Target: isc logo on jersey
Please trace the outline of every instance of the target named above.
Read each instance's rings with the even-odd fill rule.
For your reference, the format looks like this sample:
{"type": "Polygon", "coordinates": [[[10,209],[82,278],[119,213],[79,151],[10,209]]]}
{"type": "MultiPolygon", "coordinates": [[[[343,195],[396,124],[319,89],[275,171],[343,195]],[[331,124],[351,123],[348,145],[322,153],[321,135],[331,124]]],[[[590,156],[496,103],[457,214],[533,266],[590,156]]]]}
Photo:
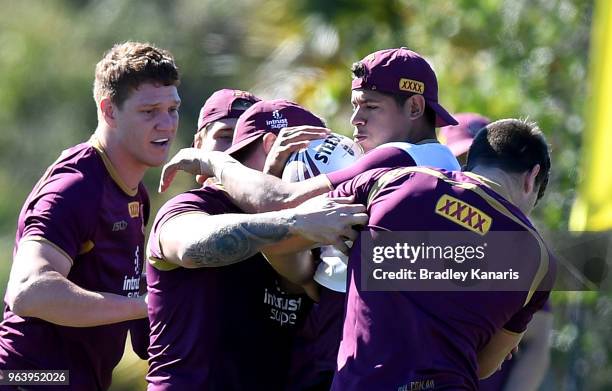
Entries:
{"type": "Polygon", "coordinates": [[[363,154],[362,148],[348,137],[338,134],[333,133],[324,139],[311,141],[308,147],[296,152],[291,155],[286,164],[283,172],[282,179],[288,182],[296,182],[311,178],[321,174],[329,173],[348,166],[360,158],[363,154]]]}

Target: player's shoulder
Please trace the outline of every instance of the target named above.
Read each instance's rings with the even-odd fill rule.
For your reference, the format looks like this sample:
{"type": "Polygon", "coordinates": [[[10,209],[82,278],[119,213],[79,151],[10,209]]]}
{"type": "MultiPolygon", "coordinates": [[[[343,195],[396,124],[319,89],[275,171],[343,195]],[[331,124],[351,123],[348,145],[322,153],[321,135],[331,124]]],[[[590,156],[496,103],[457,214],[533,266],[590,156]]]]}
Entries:
{"type": "MultiPolygon", "coordinates": [[[[405,142],[392,142],[378,146],[384,151],[395,151],[396,156],[401,156],[401,153],[408,156],[414,165],[438,167],[450,170],[459,170],[460,166],[456,158],[447,146],[436,142],[426,142],[418,144],[414,144],[405,142]]],[[[403,158],[406,160],[408,159],[405,155],[403,158]]]]}
{"type": "Polygon", "coordinates": [[[198,211],[210,214],[217,214],[229,212],[238,212],[236,207],[232,204],[226,192],[216,185],[208,184],[200,188],[187,191],[177,195],[168,200],[160,209],[158,213],[158,219],[165,215],[172,214],[174,215],[187,212],[198,211]]]}
{"type": "Polygon", "coordinates": [[[372,161],[380,159],[400,159],[400,161],[408,161],[409,163],[413,163],[413,160],[409,152],[414,146],[414,144],[403,142],[391,142],[389,143],[381,144],[364,155],[363,159],[368,159],[372,161]]]}
{"type": "Polygon", "coordinates": [[[50,193],[59,194],[67,198],[76,198],[83,202],[87,200],[96,199],[100,197],[104,179],[104,166],[102,160],[93,147],[88,143],[82,143],[63,151],[53,164],[49,166],[39,183],[37,187],[37,191],[42,194],[50,193]]]}
{"type": "MultiPolygon", "coordinates": [[[[410,178],[417,177],[421,179],[417,182],[429,182],[433,183],[441,180],[450,182],[452,177],[452,172],[444,169],[431,167],[419,166],[407,166],[405,167],[391,167],[375,169],[368,171],[370,177],[380,182],[391,183],[400,180],[404,182],[410,178]]],[[[432,188],[435,191],[442,191],[438,186],[427,186],[432,188]]],[[[417,183],[415,180],[409,183],[417,183]]]]}
{"type": "Polygon", "coordinates": [[[440,171],[447,176],[445,181],[451,190],[444,201],[444,208],[456,217],[467,219],[467,216],[476,212],[483,216],[482,218],[490,222],[491,231],[504,231],[525,232],[533,239],[542,244],[542,239],[537,229],[531,220],[520,208],[510,201],[509,197],[501,186],[481,176],[468,172],[448,172],[440,171]]]}

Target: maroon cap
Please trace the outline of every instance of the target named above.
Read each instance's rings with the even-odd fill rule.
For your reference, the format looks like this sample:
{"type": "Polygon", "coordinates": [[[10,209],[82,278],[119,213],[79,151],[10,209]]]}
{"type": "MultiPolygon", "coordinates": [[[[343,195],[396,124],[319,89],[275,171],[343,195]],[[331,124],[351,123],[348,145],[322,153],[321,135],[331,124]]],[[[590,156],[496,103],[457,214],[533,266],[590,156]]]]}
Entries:
{"type": "Polygon", "coordinates": [[[238,118],[248,107],[261,100],[252,94],[245,91],[230,89],[222,89],[213,93],[206,101],[200,111],[198,122],[197,133],[209,123],[226,118],[238,118]]]}
{"type": "Polygon", "coordinates": [[[490,123],[489,119],[478,114],[472,113],[459,113],[454,115],[458,122],[458,125],[447,127],[440,129],[439,136],[440,142],[447,145],[455,156],[459,156],[467,152],[472,143],[473,139],[476,135],[478,131],[490,123]]]}
{"type": "Polygon", "coordinates": [[[366,89],[395,94],[422,94],[428,106],[436,112],[436,127],[442,127],[450,125],[456,125],[457,121],[438,103],[438,85],[435,73],[426,60],[417,53],[403,47],[402,48],[381,50],[370,54],[360,61],[365,67],[365,75],[352,79],[352,89],[366,89]]]}
{"type": "Polygon", "coordinates": [[[309,111],[297,104],[286,100],[266,100],[255,103],[240,116],[235,128],[232,146],[224,152],[232,154],[242,149],[253,142],[266,133],[270,132],[278,135],[281,129],[288,127],[306,125],[321,127],[325,127],[323,120],[309,111]]]}

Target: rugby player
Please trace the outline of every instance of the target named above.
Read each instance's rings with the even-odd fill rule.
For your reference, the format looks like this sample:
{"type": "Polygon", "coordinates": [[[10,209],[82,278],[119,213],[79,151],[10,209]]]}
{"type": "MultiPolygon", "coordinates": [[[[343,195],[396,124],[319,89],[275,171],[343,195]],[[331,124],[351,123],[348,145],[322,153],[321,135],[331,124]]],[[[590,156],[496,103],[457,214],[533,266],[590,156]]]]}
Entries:
{"type": "MultiPolygon", "coordinates": [[[[545,303],[554,279],[555,263],[534,226],[527,217],[544,193],[547,184],[550,167],[548,147],[542,133],[535,124],[513,119],[494,121],[478,133],[469,151],[466,172],[452,172],[419,167],[370,170],[337,187],[330,195],[335,196],[355,195],[356,201],[366,203],[370,217],[367,232],[402,231],[471,231],[482,235],[485,242],[490,234],[502,231],[525,232],[528,238],[520,249],[533,248],[537,257],[524,261],[537,266],[538,273],[530,274],[526,290],[473,292],[459,291],[367,291],[362,287],[361,237],[356,241],[349,258],[349,285],[343,335],[338,357],[338,367],[331,390],[363,390],[367,389],[424,390],[437,389],[470,390],[478,389],[478,379],[490,376],[519,342],[532,316],[545,303]],[[471,225],[474,212],[485,224],[483,229],[471,225]],[[444,199],[450,200],[449,209],[439,206],[444,199]]],[[[492,254],[489,259],[505,256],[492,254]]]]}
{"type": "MultiPolygon", "coordinates": [[[[249,107],[260,99],[249,92],[231,89],[222,89],[214,92],[205,102],[200,111],[198,119],[197,127],[192,146],[205,151],[226,151],[231,145],[234,131],[238,117],[249,107]]],[[[207,178],[200,176],[196,176],[196,180],[201,186],[207,178]]]]}
{"type": "Polygon", "coordinates": [[[194,136],[193,146],[204,151],[226,151],[231,145],[235,127],[238,117],[253,104],[261,100],[249,92],[232,89],[221,89],[213,93],[205,102],[200,111],[196,132],[194,136]]]}
{"type": "Polygon", "coordinates": [[[180,99],[177,90],[179,74],[171,53],[146,43],[127,42],[113,46],[96,66],[93,93],[97,111],[98,126],[89,140],[64,151],[39,180],[26,200],[19,217],[11,271],[6,292],[4,317],[0,327],[0,367],[4,370],[69,370],[70,390],[104,390],[109,388],[113,369],[122,357],[130,321],[147,317],[145,298],[138,295],[144,255],[144,229],[149,215],[149,200],[142,180],[147,168],[159,166],[165,162],[178,127],[180,99]]]}
{"type": "MultiPolygon", "coordinates": [[[[356,236],[350,226],[368,221],[362,205],[346,205],[348,199],[329,199],[318,197],[293,209],[259,214],[246,214],[232,202],[221,186],[208,182],[204,187],[181,194],[167,202],[157,214],[147,248],[147,270],[149,317],[151,329],[148,390],[201,390],[205,389],[234,390],[280,390],[285,385],[292,335],[291,325],[295,329],[304,303],[299,298],[286,295],[279,286],[277,275],[260,252],[277,253],[296,251],[318,243],[336,243],[356,236]],[[308,241],[301,240],[297,235],[305,237],[308,241]]],[[[322,120],[296,104],[281,100],[257,102],[243,113],[238,120],[232,145],[227,151],[252,170],[262,170],[268,152],[281,128],[304,125],[323,127],[322,120]]]]}
{"type": "MultiPolygon", "coordinates": [[[[552,329],[553,318],[548,300],[542,310],[535,313],[527,328],[521,341],[520,348],[517,353],[513,354],[512,360],[505,362],[500,370],[485,380],[481,380],[479,386],[481,391],[517,390],[536,391],[544,379],[550,360],[550,344],[549,340],[552,329]]],[[[454,116],[460,124],[453,126],[445,127],[440,130],[439,138],[441,142],[447,145],[462,165],[466,163],[468,150],[477,132],[488,124],[491,120],[476,113],[459,113],[454,116]]]]}
{"type": "MultiPolygon", "coordinates": [[[[422,165],[458,170],[459,164],[448,148],[437,142],[434,128],[458,123],[438,102],[438,87],[435,73],[429,64],[419,54],[405,48],[398,48],[374,52],[352,66],[352,102],[354,110],[350,121],[354,128],[353,138],[368,153],[354,164],[345,169],[296,183],[285,183],[274,177],[249,170],[223,154],[201,154],[197,151],[183,150],[169,162],[162,175],[161,190],[167,188],[176,169],[191,169],[195,175],[203,170],[206,175],[216,174],[236,204],[248,211],[265,211],[286,208],[329,190],[358,174],[373,168],[422,165]]],[[[346,287],[346,273],[328,276],[323,273],[324,264],[320,264],[317,273],[322,278],[316,280],[324,285],[319,290],[319,304],[313,308],[300,335],[292,362],[290,389],[304,389],[329,386],[335,369],[337,352],[341,334],[344,293],[323,282],[323,278],[337,286],[346,287]]],[[[302,132],[317,132],[319,128],[289,128],[282,131],[266,163],[271,169],[267,171],[280,177],[281,169],[290,152],[302,145],[302,132]],[[277,147],[292,145],[294,149],[286,149],[279,153],[277,147]]],[[[293,273],[287,270],[276,269],[295,282],[307,286],[312,277],[311,269],[305,266],[307,258],[299,257],[297,262],[284,261],[285,265],[294,265],[293,273]]],[[[282,260],[276,259],[275,265],[283,264],[282,260]]]]}

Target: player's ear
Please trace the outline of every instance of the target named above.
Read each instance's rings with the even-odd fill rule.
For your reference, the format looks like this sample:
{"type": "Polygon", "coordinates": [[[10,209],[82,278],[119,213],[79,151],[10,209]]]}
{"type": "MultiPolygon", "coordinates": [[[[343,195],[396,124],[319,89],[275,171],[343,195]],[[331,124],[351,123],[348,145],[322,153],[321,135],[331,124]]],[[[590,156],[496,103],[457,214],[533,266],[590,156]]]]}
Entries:
{"type": "Polygon", "coordinates": [[[423,116],[425,109],[425,101],[423,96],[419,94],[415,94],[407,99],[404,105],[404,110],[410,119],[414,120],[419,118],[419,117],[423,116]]]}
{"type": "Polygon", "coordinates": [[[275,142],[277,137],[274,133],[269,132],[263,135],[263,147],[266,154],[267,155],[270,151],[275,142]]]}
{"type": "Polygon", "coordinates": [[[536,185],[536,180],[537,176],[540,171],[540,165],[536,164],[528,171],[526,173],[524,177],[523,186],[525,193],[529,194],[533,192],[537,192],[536,185]]]}
{"type": "Polygon", "coordinates": [[[103,117],[106,123],[111,127],[115,127],[116,123],[115,116],[115,107],[112,102],[110,98],[106,97],[101,99],[100,104],[100,109],[103,117]]]}
{"type": "Polygon", "coordinates": [[[195,148],[201,148],[201,147],[203,143],[203,136],[204,130],[201,130],[194,135],[193,146],[195,148]]]}

